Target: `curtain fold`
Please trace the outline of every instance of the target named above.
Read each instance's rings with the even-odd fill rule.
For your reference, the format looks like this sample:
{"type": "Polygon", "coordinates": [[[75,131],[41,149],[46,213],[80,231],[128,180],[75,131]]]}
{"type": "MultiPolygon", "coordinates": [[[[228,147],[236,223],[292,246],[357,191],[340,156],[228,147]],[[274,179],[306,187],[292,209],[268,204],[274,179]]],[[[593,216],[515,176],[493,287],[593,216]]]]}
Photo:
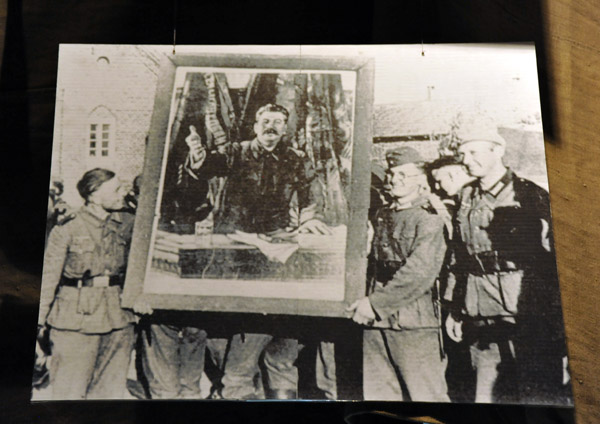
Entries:
{"type": "Polygon", "coordinates": [[[206,218],[205,208],[216,210],[223,207],[221,200],[225,183],[224,178],[214,178],[206,182],[206,190],[201,190],[192,198],[179,195],[188,182],[182,167],[188,151],[185,139],[189,134],[189,126],[193,124],[208,150],[214,150],[229,143],[250,140],[255,136],[253,128],[257,109],[268,103],[276,103],[285,107],[290,113],[287,132],[282,141],[307,157],[312,163],[316,172],[317,203],[328,225],[346,224],[348,220],[348,198],[350,191],[350,167],[352,150],[351,133],[351,111],[353,99],[346,99],[340,74],[276,73],[253,74],[244,90],[230,90],[225,73],[189,73],[183,87],[176,95],[177,102],[174,121],[171,127],[169,155],[165,185],[170,190],[165,190],[161,207],[162,220],[188,221],[206,218]]]}

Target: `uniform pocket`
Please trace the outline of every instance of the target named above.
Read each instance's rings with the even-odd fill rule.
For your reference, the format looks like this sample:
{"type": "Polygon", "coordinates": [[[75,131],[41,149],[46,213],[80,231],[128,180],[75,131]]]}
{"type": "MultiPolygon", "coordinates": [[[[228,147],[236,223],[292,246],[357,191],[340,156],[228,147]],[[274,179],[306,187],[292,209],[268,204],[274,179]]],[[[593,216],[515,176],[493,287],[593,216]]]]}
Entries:
{"type": "Polygon", "coordinates": [[[399,309],[391,318],[391,327],[397,329],[416,329],[438,327],[438,322],[435,315],[433,302],[430,293],[427,293],[408,305],[399,309]]]}
{"type": "Polygon", "coordinates": [[[69,270],[71,274],[82,274],[91,267],[95,250],[95,243],[90,238],[76,238],[70,246],[65,267],[69,270]]]}
{"type": "Polygon", "coordinates": [[[520,294],[523,275],[523,271],[515,271],[517,272],[504,273],[498,274],[499,289],[503,306],[506,311],[512,314],[516,314],[518,311],[518,303],[520,294]]]}

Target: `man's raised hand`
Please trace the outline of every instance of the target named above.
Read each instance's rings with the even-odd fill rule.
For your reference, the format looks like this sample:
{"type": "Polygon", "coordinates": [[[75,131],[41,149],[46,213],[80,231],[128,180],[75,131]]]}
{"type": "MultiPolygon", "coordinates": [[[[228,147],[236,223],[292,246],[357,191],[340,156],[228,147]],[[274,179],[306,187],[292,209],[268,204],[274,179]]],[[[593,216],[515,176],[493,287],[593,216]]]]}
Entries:
{"type": "Polygon", "coordinates": [[[184,139],[189,148],[192,169],[196,169],[200,167],[206,154],[205,148],[202,143],[202,140],[196,129],[194,125],[190,125],[189,128],[190,134],[184,139]]]}

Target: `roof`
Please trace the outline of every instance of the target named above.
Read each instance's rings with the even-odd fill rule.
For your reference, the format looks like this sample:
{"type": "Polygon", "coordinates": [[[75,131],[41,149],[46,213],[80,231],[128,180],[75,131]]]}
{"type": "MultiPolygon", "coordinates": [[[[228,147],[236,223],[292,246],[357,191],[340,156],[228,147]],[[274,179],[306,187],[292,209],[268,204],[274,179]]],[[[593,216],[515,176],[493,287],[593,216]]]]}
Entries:
{"type": "Polygon", "coordinates": [[[501,108],[493,109],[487,109],[479,105],[472,105],[432,100],[430,101],[406,102],[395,104],[374,104],[374,123],[373,132],[374,138],[393,138],[415,140],[421,140],[421,136],[440,135],[449,133],[453,122],[458,123],[466,116],[471,118],[479,116],[494,120],[499,127],[511,128],[529,131],[538,132],[542,130],[540,113],[529,113],[518,108],[508,109],[501,108]]]}
{"type": "Polygon", "coordinates": [[[408,102],[400,104],[384,104],[374,105],[374,123],[373,132],[375,138],[380,137],[409,136],[436,134],[445,134],[449,132],[451,121],[457,113],[456,107],[443,103],[432,101],[420,102],[408,102]]]}

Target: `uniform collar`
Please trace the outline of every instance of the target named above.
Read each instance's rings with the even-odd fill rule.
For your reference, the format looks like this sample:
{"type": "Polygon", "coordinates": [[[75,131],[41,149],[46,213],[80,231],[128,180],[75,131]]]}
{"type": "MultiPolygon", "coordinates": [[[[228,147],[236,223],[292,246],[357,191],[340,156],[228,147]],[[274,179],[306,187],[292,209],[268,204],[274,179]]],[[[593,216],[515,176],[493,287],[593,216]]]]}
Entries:
{"type": "Polygon", "coordinates": [[[84,205],[80,210],[82,217],[89,223],[97,227],[101,227],[107,223],[112,222],[118,224],[122,222],[122,215],[118,212],[112,212],[104,219],[95,214],[93,209],[88,205],[84,205]]]}
{"type": "Polygon", "coordinates": [[[402,204],[398,204],[394,199],[390,205],[391,209],[396,211],[405,210],[422,206],[428,202],[428,198],[425,196],[420,196],[407,203],[402,204]]]}
{"type": "Polygon", "coordinates": [[[480,185],[478,185],[479,191],[483,194],[488,194],[495,198],[512,182],[514,174],[510,168],[507,168],[507,170],[503,176],[487,190],[483,190],[480,185]]]}
{"type": "Polygon", "coordinates": [[[266,150],[260,143],[256,137],[251,142],[250,147],[253,155],[255,159],[259,159],[263,157],[267,157],[269,156],[274,158],[275,160],[279,160],[283,147],[283,143],[281,139],[275,148],[271,151],[266,150]]]}

